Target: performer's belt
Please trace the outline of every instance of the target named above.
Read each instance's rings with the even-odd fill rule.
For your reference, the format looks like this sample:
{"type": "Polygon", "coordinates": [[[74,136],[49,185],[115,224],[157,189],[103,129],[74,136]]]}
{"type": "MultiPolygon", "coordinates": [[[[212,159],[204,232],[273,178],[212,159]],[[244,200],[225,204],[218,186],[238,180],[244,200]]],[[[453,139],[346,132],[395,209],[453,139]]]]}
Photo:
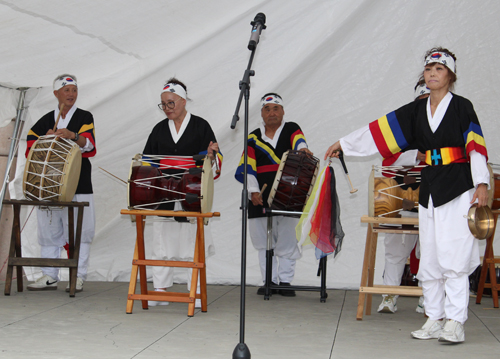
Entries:
{"type": "Polygon", "coordinates": [[[465,155],[465,151],[464,147],[446,147],[442,148],[428,150],[426,152],[426,158],[425,163],[431,166],[446,165],[453,163],[464,163],[468,161],[465,155]]]}

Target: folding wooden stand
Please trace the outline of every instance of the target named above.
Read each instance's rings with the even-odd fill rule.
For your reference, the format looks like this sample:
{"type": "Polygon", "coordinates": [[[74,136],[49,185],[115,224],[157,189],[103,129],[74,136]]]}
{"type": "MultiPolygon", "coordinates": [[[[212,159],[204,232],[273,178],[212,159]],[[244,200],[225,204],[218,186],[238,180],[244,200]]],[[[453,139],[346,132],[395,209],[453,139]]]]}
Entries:
{"type": "Polygon", "coordinates": [[[80,248],[84,207],[89,206],[89,202],[54,202],[21,200],[4,200],[2,204],[13,205],[14,213],[13,224],[9,254],[4,295],[10,295],[13,276],[13,267],[16,266],[17,274],[17,288],[18,292],[23,292],[23,266],[36,267],[68,267],[70,272],[70,288],[69,297],[75,297],[79,254],[80,248]],[[43,258],[23,258],[21,251],[21,237],[20,208],[22,205],[52,207],[68,207],[68,214],[69,258],[65,259],[59,258],[55,259],[43,258]],[[74,231],[74,207],[78,207],[76,237],[74,231]]]}
{"type": "Polygon", "coordinates": [[[361,223],[368,223],[367,235],[366,239],[365,250],[359,295],[357,313],[357,320],[362,320],[364,307],[366,302],[366,315],[371,315],[372,298],[372,294],[388,294],[414,296],[422,296],[422,290],[420,287],[404,286],[395,286],[373,285],[374,278],[378,233],[418,234],[418,230],[413,226],[418,225],[418,218],[390,218],[362,216],[361,223]],[[400,225],[400,227],[385,227],[379,226],[385,224],[400,225]]]}
{"type": "Polygon", "coordinates": [[[495,267],[495,263],[496,264],[500,263],[500,258],[495,258],[493,248],[494,237],[498,218],[500,210],[493,210],[494,218],[494,225],[493,234],[485,240],[487,241],[483,262],[478,288],[476,300],[476,304],[481,304],[481,300],[483,295],[484,288],[491,288],[494,308],[499,308],[498,291],[500,291],[500,283],[497,283],[495,267]],[[490,275],[490,283],[485,283],[488,271],[490,275]]]}
{"type": "Polygon", "coordinates": [[[148,300],[160,301],[179,302],[188,303],[188,316],[192,317],[194,314],[196,299],[201,299],[201,308],[202,312],[207,312],[206,272],[204,234],[204,218],[219,217],[220,213],[216,212],[212,213],[206,213],[160,210],[121,210],[121,214],[136,215],[136,224],[137,234],[130,281],[126,311],[127,315],[132,313],[134,300],[142,300],[142,309],[148,309],[148,300]],[[197,232],[193,260],[192,262],[184,261],[151,260],[145,258],[144,232],[145,216],[193,217],[197,218],[197,232]],[[190,293],[149,291],[147,285],[146,266],[178,267],[189,268],[193,268],[192,275],[190,293]],[[141,293],[136,295],[137,276],[140,271],[140,285],[141,293]],[[200,281],[200,294],[196,293],[198,277],[200,281]]]}

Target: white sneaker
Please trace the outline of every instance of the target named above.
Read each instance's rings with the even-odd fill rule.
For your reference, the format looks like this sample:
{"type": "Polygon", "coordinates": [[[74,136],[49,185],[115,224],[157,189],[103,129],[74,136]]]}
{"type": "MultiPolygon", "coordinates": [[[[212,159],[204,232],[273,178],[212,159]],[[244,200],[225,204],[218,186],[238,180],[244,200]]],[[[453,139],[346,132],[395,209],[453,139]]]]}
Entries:
{"type": "MultiPolygon", "coordinates": [[[[78,277],[77,276],[76,287],[76,291],[74,292],[79,292],[83,291],[83,286],[84,280],[78,277]]],[[[70,292],[70,284],[68,281],[68,285],[67,285],[65,290],[66,292],[70,292]]]]}
{"type": "Polygon", "coordinates": [[[397,311],[397,307],[396,302],[397,304],[397,297],[396,299],[394,295],[384,295],[383,298],[382,302],[379,306],[377,312],[382,313],[394,313],[397,311]]]}
{"type": "Polygon", "coordinates": [[[426,313],[425,312],[424,303],[424,297],[422,296],[419,297],[419,302],[417,307],[416,308],[416,312],[422,314],[426,313]]]}
{"type": "Polygon", "coordinates": [[[46,275],[43,275],[42,277],[38,279],[33,283],[28,285],[27,289],[31,291],[55,290],[57,289],[57,285],[58,281],[50,276],[46,275]]]}
{"type": "MultiPolygon", "coordinates": [[[[169,305],[169,302],[167,301],[148,301],[148,306],[154,307],[155,306],[164,306],[169,305]]],[[[155,288],[155,291],[160,292],[166,292],[166,290],[162,290],[162,289],[155,288]]]]}
{"type": "Polygon", "coordinates": [[[437,321],[429,318],[420,330],[414,331],[410,333],[413,338],[426,340],[429,339],[437,339],[440,335],[443,330],[443,327],[445,323],[445,320],[437,321]]]}
{"type": "Polygon", "coordinates": [[[451,319],[447,320],[441,333],[439,336],[438,341],[443,342],[459,343],[464,342],[465,338],[465,333],[463,325],[461,323],[451,319]]]}

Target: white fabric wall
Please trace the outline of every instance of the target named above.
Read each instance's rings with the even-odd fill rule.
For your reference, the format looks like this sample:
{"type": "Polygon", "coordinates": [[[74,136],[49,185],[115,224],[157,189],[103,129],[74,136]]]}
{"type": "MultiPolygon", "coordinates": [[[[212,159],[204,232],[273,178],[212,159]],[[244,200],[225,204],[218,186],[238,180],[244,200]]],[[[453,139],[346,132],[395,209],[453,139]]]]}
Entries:
{"type": "MultiPolygon", "coordinates": [[[[458,79],[456,91],[473,102],[483,128],[491,162],[500,163],[496,116],[500,78],[498,70],[500,50],[499,30],[500,2],[442,1],[280,0],[154,1],[98,1],[72,2],[57,0],[49,1],[0,1],[0,46],[2,50],[1,83],[14,87],[25,86],[39,89],[29,105],[25,132],[36,120],[56,106],[51,87],[53,78],[63,72],[75,73],[79,81],[78,106],[94,113],[98,155],[92,159],[94,188],[97,212],[97,230],[92,249],[88,280],[129,281],[136,229],[128,217],[118,214],[127,205],[126,185],[103,172],[99,166],[123,179],[127,179],[132,156],[142,150],[152,127],[165,117],[156,107],[163,82],[174,74],[188,85],[188,109],[211,123],[224,155],[222,175],[215,185],[214,211],[221,211],[221,218],[212,221],[211,230],[217,253],[208,260],[208,283],[239,283],[241,243],[241,185],[233,178],[243,147],[243,120],[234,131],[229,128],[239,92],[238,84],[246,67],[250,53],[247,48],[253,18],[259,11],[266,14],[268,28],[263,31],[254,61],[250,105],[250,131],[261,121],[258,101],[265,92],[276,91],[284,97],[286,120],[299,123],[313,152],[322,159],[326,148],[340,137],[412,100],[414,85],[421,71],[424,51],[436,45],[447,47],[457,54],[458,79]]],[[[353,185],[360,190],[352,196],[339,162],[335,163],[345,237],[342,251],[336,259],[329,258],[328,287],[353,288],[359,285],[366,230],[359,220],[367,211],[367,181],[372,165],[380,163],[380,156],[346,159],[353,185]]],[[[295,284],[319,285],[314,250],[306,250],[297,267],[295,284]]],[[[37,255],[36,223],[33,213],[23,233],[25,255],[37,255]]],[[[256,256],[249,239],[247,283],[259,285],[260,277],[256,256]]],[[[383,266],[383,241],[379,241],[376,281],[380,282],[383,266]]],[[[22,180],[19,176],[11,187],[19,197],[22,180]]],[[[151,228],[148,224],[146,246],[150,243],[151,228]]],[[[18,161],[18,170],[21,174],[25,163],[18,161]]]]}

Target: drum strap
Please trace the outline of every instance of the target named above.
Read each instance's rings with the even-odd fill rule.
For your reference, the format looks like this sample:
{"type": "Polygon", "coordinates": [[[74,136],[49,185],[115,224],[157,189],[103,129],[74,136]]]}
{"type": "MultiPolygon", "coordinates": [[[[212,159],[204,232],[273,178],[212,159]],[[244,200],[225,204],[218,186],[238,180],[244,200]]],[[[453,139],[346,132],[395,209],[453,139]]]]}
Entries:
{"type": "Polygon", "coordinates": [[[465,155],[465,151],[463,147],[446,147],[442,148],[428,150],[426,152],[426,158],[425,163],[431,166],[446,165],[453,163],[464,163],[468,161],[465,155]]]}
{"type": "Polygon", "coordinates": [[[160,163],[161,167],[172,168],[177,168],[186,169],[196,167],[196,165],[195,161],[191,158],[186,158],[188,159],[181,157],[170,156],[168,157],[160,160],[160,163]]]}

